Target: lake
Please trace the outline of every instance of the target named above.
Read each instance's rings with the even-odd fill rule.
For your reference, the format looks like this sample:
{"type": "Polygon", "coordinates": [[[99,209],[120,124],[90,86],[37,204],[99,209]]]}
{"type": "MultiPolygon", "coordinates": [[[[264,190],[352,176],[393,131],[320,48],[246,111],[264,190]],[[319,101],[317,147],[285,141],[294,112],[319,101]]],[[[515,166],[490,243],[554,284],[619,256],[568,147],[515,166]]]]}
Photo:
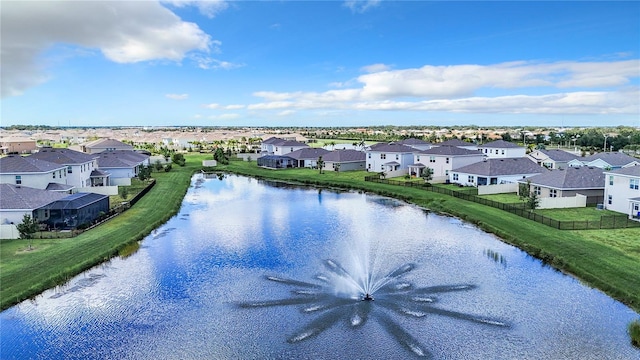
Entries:
{"type": "Polygon", "coordinates": [[[291,186],[231,175],[218,178],[195,175],[178,215],[149,235],[131,255],[113,259],[74,278],[70,282],[0,313],[1,359],[336,359],[399,359],[423,357],[441,359],[639,359],[640,350],[631,347],[625,326],[639,315],[633,310],[571,277],[554,270],[538,260],[461,220],[439,215],[400,201],[370,194],[291,186]],[[373,301],[362,301],[364,287],[372,293],[373,301]]]}

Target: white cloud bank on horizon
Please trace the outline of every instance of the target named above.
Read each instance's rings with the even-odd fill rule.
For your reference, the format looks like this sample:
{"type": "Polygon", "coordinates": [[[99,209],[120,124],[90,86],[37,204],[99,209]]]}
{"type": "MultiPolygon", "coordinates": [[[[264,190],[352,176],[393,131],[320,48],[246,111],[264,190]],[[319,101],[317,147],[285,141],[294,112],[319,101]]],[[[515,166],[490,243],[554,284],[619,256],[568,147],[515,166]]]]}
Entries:
{"type": "Polygon", "coordinates": [[[360,75],[357,79],[358,87],[320,92],[281,92],[259,91],[252,94],[265,100],[246,107],[252,110],[323,109],[440,111],[467,113],[588,114],[631,114],[640,113],[640,91],[637,85],[632,85],[632,80],[640,78],[640,59],[619,61],[601,62],[583,62],[569,61],[545,63],[520,61],[486,65],[425,66],[413,69],[389,70],[382,64],[376,64],[362,69],[381,69],[382,71],[360,75]],[[518,88],[524,93],[492,96],[477,96],[478,92],[504,90],[512,93],[518,88]]]}
{"type": "MultiPolygon", "coordinates": [[[[1,64],[2,70],[1,97],[20,95],[27,89],[47,81],[43,59],[39,58],[45,51],[57,44],[69,44],[89,49],[98,49],[108,60],[118,63],[132,63],[156,60],[164,60],[180,62],[192,52],[199,53],[198,63],[217,62],[224,64],[223,68],[230,68],[229,64],[208,58],[206,54],[220,45],[194,23],[182,21],[179,17],[156,1],[10,1],[2,3],[2,21],[1,64]]],[[[220,5],[199,5],[200,10],[207,6],[215,7],[219,11],[224,7],[220,5]]],[[[191,2],[184,2],[181,6],[191,2]]]]}

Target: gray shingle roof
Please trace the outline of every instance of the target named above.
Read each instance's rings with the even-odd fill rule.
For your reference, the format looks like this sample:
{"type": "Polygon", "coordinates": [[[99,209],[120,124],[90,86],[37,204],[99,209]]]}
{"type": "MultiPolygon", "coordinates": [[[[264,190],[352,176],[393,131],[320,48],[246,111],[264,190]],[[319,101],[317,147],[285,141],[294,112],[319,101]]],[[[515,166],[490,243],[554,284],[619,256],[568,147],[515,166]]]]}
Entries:
{"type": "Polygon", "coordinates": [[[501,158],[499,159],[489,159],[461,167],[453,170],[456,172],[480,175],[485,176],[516,175],[538,174],[550,171],[536,164],[527,158],[501,158]]]}
{"type": "Polygon", "coordinates": [[[431,143],[424,141],[420,139],[410,138],[402,140],[396,143],[410,146],[415,145],[431,145],[431,143]]]}
{"type": "Polygon", "coordinates": [[[133,150],[133,146],[117,140],[113,139],[106,139],[98,139],[84,144],[83,146],[87,148],[112,148],[129,149],[133,150]]]}
{"type": "Polygon", "coordinates": [[[361,151],[350,149],[344,150],[335,150],[330,152],[323,156],[324,161],[337,162],[347,162],[366,161],[366,154],[361,151]]]}
{"type": "Polygon", "coordinates": [[[46,161],[52,162],[58,164],[67,165],[82,164],[90,162],[94,159],[98,157],[98,155],[92,155],[81,152],[68,149],[47,148],[43,148],[38,152],[30,156],[31,157],[46,161]]]}
{"type": "Polygon", "coordinates": [[[99,168],[127,168],[134,167],[144,162],[150,156],[136,152],[128,150],[117,150],[113,151],[107,151],[96,154],[99,155],[97,162],[99,168]]]}
{"type": "Polygon", "coordinates": [[[640,177],[640,166],[629,166],[631,167],[622,168],[609,171],[604,172],[606,173],[617,174],[627,175],[629,176],[640,177]]]}
{"type": "Polygon", "coordinates": [[[313,160],[318,159],[319,156],[323,156],[329,152],[328,150],[320,148],[304,148],[285,154],[288,156],[297,160],[302,160],[311,159],[313,160]]]}
{"type": "Polygon", "coordinates": [[[308,146],[307,144],[300,142],[292,140],[287,140],[280,138],[274,137],[270,137],[272,138],[267,139],[262,142],[264,144],[272,144],[276,146],[308,146]]]}
{"type": "Polygon", "coordinates": [[[544,154],[549,158],[554,161],[561,162],[566,162],[575,159],[580,158],[576,155],[563,150],[557,149],[541,149],[537,151],[539,151],[544,154]]]}
{"type": "Polygon", "coordinates": [[[635,158],[626,154],[619,152],[609,152],[605,153],[599,153],[585,157],[580,159],[583,163],[587,163],[599,159],[604,161],[608,164],[612,166],[623,166],[631,163],[635,161],[640,162],[640,159],[635,158]]]}
{"type": "Polygon", "coordinates": [[[502,140],[497,140],[492,142],[491,142],[478,146],[480,148],[524,148],[516,144],[502,140]]]}
{"type": "Polygon", "coordinates": [[[57,183],[52,182],[47,185],[46,190],[51,191],[66,192],[74,188],[74,186],[65,184],[57,183]]]}
{"type": "Polygon", "coordinates": [[[43,173],[50,172],[57,170],[65,169],[65,166],[51,162],[42,160],[29,156],[10,155],[5,157],[0,158],[0,173],[8,174],[19,173],[43,173]]]}
{"type": "Polygon", "coordinates": [[[451,139],[434,145],[439,146],[463,146],[467,147],[471,146],[475,146],[475,144],[467,142],[457,139],[451,139]]]}
{"type": "Polygon", "coordinates": [[[370,147],[371,151],[377,152],[396,153],[412,153],[417,150],[413,148],[405,145],[394,143],[380,143],[370,147]]]}
{"type": "Polygon", "coordinates": [[[418,152],[420,154],[435,155],[449,155],[453,156],[454,155],[458,156],[475,155],[484,155],[480,151],[476,150],[471,150],[459,147],[453,146],[439,146],[430,149],[418,152]]]}
{"type": "Polygon", "coordinates": [[[605,185],[605,176],[602,169],[595,167],[587,167],[583,167],[551,170],[547,172],[527,178],[532,184],[552,188],[569,190],[574,189],[604,189],[605,185]]]}
{"type": "Polygon", "coordinates": [[[64,197],[68,196],[68,194],[64,193],[55,192],[28,187],[9,184],[0,184],[0,209],[13,210],[31,210],[39,208],[64,197]]]}

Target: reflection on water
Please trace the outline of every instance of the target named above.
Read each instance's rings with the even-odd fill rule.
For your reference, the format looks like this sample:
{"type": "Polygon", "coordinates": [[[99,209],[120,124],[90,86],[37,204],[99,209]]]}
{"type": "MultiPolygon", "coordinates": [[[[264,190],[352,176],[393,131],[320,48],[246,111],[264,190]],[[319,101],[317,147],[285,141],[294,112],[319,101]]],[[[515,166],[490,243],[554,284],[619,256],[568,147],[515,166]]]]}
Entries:
{"type": "Polygon", "coordinates": [[[639,359],[639,352],[629,344],[625,326],[639,315],[623,305],[571,278],[541,266],[539,261],[468,224],[452,218],[438,216],[395,200],[365,194],[289,186],[277,187],[245,177],[229,176],[206,178],[201,175],[195,177],[178,214],[143,240],[139,249],[125,258],[115,258],[36,298],[0,313],[0,358],[5,359],[360,359],[403,359],[412,354],[443,359],[639,359]],[[360,301],[363,292],[373,294],[373,301],[360,301]],[[392,279],[377,289],[374,279],[392,279]],[[350,276],[363,288],[355,292],[350,276]]]}

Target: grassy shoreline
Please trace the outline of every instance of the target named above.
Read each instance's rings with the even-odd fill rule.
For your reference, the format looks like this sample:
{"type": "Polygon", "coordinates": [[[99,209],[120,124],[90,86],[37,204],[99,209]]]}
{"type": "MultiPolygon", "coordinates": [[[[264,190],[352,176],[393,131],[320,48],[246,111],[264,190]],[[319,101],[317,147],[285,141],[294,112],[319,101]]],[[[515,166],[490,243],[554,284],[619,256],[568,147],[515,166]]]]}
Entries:
{"type": "MultiPolygon", "coordinates": [[[[600,290],[640,312],[640,244],[640,229],[567,231],[557,230],[494,208],[444,195],[412,188],[365,182],[363,172],[326,172],[321,175],[310,169],[295,169],[275,171],[258,168],[254,163],[232,161],[228,166],[218,166],[218,170],[259,178],[328,187],[367,191],[404,200],[437,212],[454,215],[475,224],[484,230],[495,234],[504,241],[520,248],[530,254],[600,290]]],[[[114,219],[72,239],[34,240],[35,251],[25,252],[26,240],[2,240],[0,248],[0,306],[3,310],[19,302],[65,282],[73,276],[117,255],[120,250],[143,238],[178,212],[185,194],[189,187],[192,174],[201,169],[201,161],[211,155],[189,154],[186,167],[175,167],[171,172],[154,174],[157,180],[156,186],[131,209],[114,219]]]]}

